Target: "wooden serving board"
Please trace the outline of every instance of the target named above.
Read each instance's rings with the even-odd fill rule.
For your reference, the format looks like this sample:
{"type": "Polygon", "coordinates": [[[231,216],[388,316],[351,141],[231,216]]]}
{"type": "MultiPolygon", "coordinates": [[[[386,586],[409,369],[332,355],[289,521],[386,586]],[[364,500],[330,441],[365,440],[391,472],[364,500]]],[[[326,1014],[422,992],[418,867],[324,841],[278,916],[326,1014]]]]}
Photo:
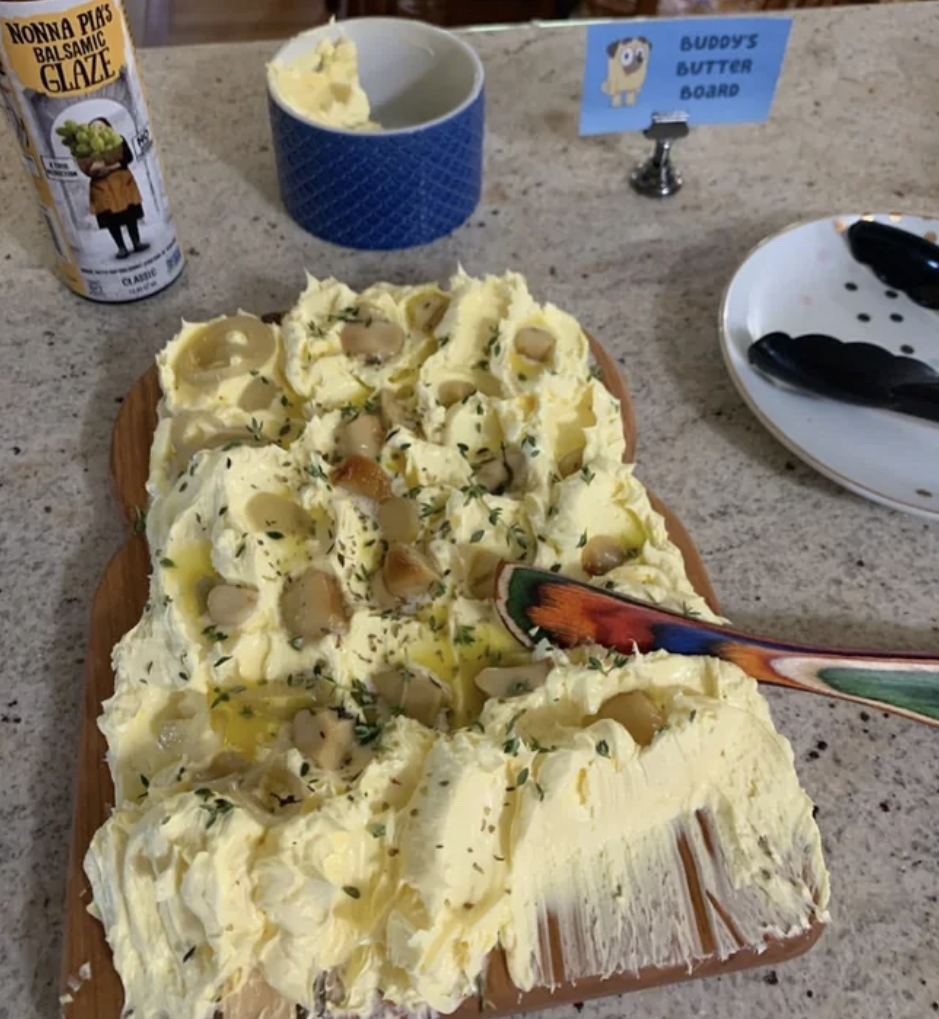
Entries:
{"type": "MultiPolygon", "coordinates": [[[[113,787],[105,759],[106,743],[96,724],[104,702],[113,692],[112,648],[139,619],[149,591],[150,557],[144,536],[131,536],[110,561],[94,594],[86,665],[67,890],[61,989],[65,1019],[120,1019],[124,994],[100,923],[86,911],[92,894],[81,864],[94,834],[105,821],[113,803],[113,787]],[[90,979],[82,979],[85,965],[90,965],[90,979]]],[[[526,1010],[647,988],[681,980],[744,969],[756,965],[775,965],[805,952],[819,938],[823,927],[817,924],[794,938],[767,941],[762,952],[746,946],[722,961],[714,951],[681,967],[649,969],[602,979],[596,977],[520,993],[510,981],[502,952],[497,952],[491,961],[486,986],[486,1012],[493,1019],[526,1010]]],[[[146,477],[161,392],[156,367],[151,367],[136,383],[123,402],[113,431],[110,459],[112,486],[130,532],[138,510],[147,506],[146,477]]],[[[720,608],[697,550],[680,520],[650,491],[651,503],[664,516],[670,537],[683,553],[689,580],[716,612],[720,608]]],[[[621,402],[627,461],[633,462],[636,444],[635,422],[629,391],[611,356],[591,337],[591,347],[606,386],[621,402]]],[[[482,1002],[470,998],[453,1014],[461,1019],[480,1015],[482,1002]]],[[[703,945],[715,945],[703,906],[698,912],[703,945]]]]}

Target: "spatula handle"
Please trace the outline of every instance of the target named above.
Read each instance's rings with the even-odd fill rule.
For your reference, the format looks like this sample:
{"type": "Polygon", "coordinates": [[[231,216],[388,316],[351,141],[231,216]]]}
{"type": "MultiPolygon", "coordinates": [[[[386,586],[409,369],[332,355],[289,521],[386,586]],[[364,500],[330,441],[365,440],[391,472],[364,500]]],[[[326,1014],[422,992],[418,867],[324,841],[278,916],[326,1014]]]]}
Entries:
{"type": "Polygon", "coordinates": [[[658,650],[687,655],[708,655],[732,662],[756,679],[883,709],[939,728],[939,658],[927,654],[836,649],[779,641],[682,615],[564,577],[516,564],[502,563],[498,571],[496,605],[505,626],[522,643],[532,647],[541,637],[565,648],[594,642],[625,654],[658,650]]]}
{"type": "Polygon", "coordinates": [[[765,644],[726,641],[721,656],[733,661],[759,680],[781,684],[890,711],[939,728],[939,659],[904,657],[826,653],[814,654],[808,649],[799,652],[775,649],[765,644]]]}

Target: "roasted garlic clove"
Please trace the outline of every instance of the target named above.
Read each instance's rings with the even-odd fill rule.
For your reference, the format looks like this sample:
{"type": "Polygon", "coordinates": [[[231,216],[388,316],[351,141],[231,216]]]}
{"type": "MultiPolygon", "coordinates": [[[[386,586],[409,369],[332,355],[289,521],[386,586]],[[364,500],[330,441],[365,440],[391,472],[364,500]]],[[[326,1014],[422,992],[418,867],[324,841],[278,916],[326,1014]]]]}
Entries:
{"type": "Polygon", "coordinates": [[[575,473],[581,469],[583,465],[584,447],[582,446],[571,450],[559,459],[558,464],[558,472],[563,479],[575,473]]]}
{"type": "Polygon", "coordinates": [[[238,627],[244,624],[257,609],[259,595],[257,589],[252,587],[242,587],[223,583],[215,585],[209,590],[206,600],[206,610],[214,625],[228,627],[238,627]]]}
{"type": "Polygon", "coordinates": [[[507,465],[501,457],[493,457],[476,464],[474,471],[477,481],[491,493],[496,493],[505,489],[511,482],[512,476],[507,465]]]}
{"type": "Polygon", "coordinates": [[[624,563],[628,557],[626,552],[614,537],[603,535],[597,535],[588,540],[581,553],[581,561],[584,571],[591,576],[602,576],[624,563]]]}
{"type": "Polygon", "coordinates": [[[312,533],[314,526],[311,517],[301,506],[290,498],[267,492],[260,492],[250,498],[244,507],[244,515],[250,529],[255,532],[296,533],[312,533]]]}
{"type": "Polygon", "coordinates": [[[408,312],[411,325],[415,330],[425,332],[432,332],[442,319],[449,305],[449,300],[444,294],[430,292],[420,295],[412,301],[408,312]]]}
{"type": "Polygon", "coordinates": [[[418,511],[414,500],[406,497],[390,497],[381,503],[378,510],[378,519],[384,538],[390,542],[408,544],[416,539],[420,530],[420,523],[418,511]]]}
{"type": "Polygon", "coordinates": [[[219,1005],[218,1011],[227,1019],[286,1019],[296,1014],[296,1006],[289,1000],[271,988],[262,975],[260,969],[255,969],[236,992],[223,998],[219,1005]]]}
{"type": "Polygon", "coordinates": [[[654,700],[645,691],[635,690],[616,695],[605,702],[598,713],[595,719],[611,719],[622,725],[630,734],[638,745],[647,746],[652,742],[656,734],[666,723],[664,714],[654,700]]]}
{"type": "Polygon", "coordinates": [[[324,571],[311,568],[285,585],[280,602],[281,615],[286,629],[294,635],[307,639],[318,639],[329,633],[343,632],[347,626],[347,612],[339,582],[333,575],[324,571]]]}
{"type": "Polygon", "coordinates": [[[361,455],[350,455],[331,472],[330,479],[332,484],[358,495],[378,501],[390,498],[393,494],[390,478],[375,460],[361,455]]]}
{"type": "Polygon", "coordinates": [[[271,406],[275,399],[279,400],[282,394],[282,389],[264,376],[259,375],[253,379],[249,385],[243,390],[237,401],[237,406],[242,410],[248,413],[253,413],[265,410],[271,406]]]}
{"type": "Polygon", "coordinates": [[[441,383],[437,391],[437,399],[440,404],[448,408],[465,399],[476,392],[476,386],[468,381],[451,379],[441,383]]]}
{"type": "Polygon", "coordinates": [[[545,660],[517,666],[505,667],[486,667],[475,678],[475,685],[489,697],[503,698],[516,696],[542,687],[553,664],[545,660]]]}
{"type": "Polygon", "coordinates": [[[414,394],[412,389],[406,388],[397,392],[393,389],[383,389],[378,394],[378,411],[385,428],[389,429],[402,427],[409,428],[414,428],[414,420],[408,412],[406,404],[406,400],[414,394]]]}
{"type": "Polygon", "coordinates": [[[451,697],[449,689],[423,670],[398,668],[383,671],[372,677],[373,686],[391,707],[429,727],[433,725],[442,710],[450,701],[451,697]]]}
{"type": "Polygon", "coordinates": [[[173,365],[176,375],[193,386],[210,386],[259,368],[271,358],[276,348],[276,342],[271,328],[258,319],[244,315],[223,318],[208,324],[189,340],[173,365]]]}
{"type": "Polygon", "coordinates": [[[347,355],[361,358],[368,363],[382,363],[400,353],[404,343],[405,335],[401,327],[393,323],[376,318],[366,318],[362,320],[350,322],[342,329],[340,340],[343,350],[347,355]]]}
{"type": "Polygon", "coordinates": [[[426,555],[416,548],[398,543],[392,543],[387,551],[382,569],[382,578],[387,591],[396,598],[406,600],[422,596],[427,593],[433,583],[439,580],[439,575],[426,555]]]}
{"type": "Polygon", "coordinates": [[[517,332],[515,338],[515,348],[518,354],[532,361],[545,363],[550,357],[555,347],[555,338],[547,330],[537,327],[524,327],[517,332]]]}
{"type": "Polygon", "coordinates": [[[504,457],[510,476],[510,483],[516,485],[520,484],[520,479],[524,479],[527,468],[527,463],[525,455],[520,449],[506,448],[503,453],[504,457]]]}
{"type": "Polygon", "coordinates": [[[482,550],[474,553],[466,573],[466,580],[468,592],[472,598],[480,600],[487,600],[495,597],[495,581],[497,568],[501,560],[499,555],[489,551],[482,550]]]}
{"type": "Polygon", "coordinates": [[[354,719],[342,717],[333,709],[322,709],[315,712],[303,709],[294,716],[292,727],[293,742],[302,755],[326,771],[337,771],[351,755],[354,749],[354,719]]]}
{"type": "Polygon", "coordinates": [[[360,414],[353,419],[342,424],[339,429],[339,447],[344,457],[359,456],[374,459],[379,455],[385,439],[385,429],[380,418],[372,414],[360,414]]]}
{"type": "Polygon", "coordinates": [[[173,417],[170,423],[170,442],[173,451],[172,468],[178,473],[185,469],[193,454],[202,450],[215,449],[230,442],[237,444],[253,442],[253,437],[249,436],[244,427],[234,427],[227,425],[213,414],[197,411],[183,411],[173,417]]]}

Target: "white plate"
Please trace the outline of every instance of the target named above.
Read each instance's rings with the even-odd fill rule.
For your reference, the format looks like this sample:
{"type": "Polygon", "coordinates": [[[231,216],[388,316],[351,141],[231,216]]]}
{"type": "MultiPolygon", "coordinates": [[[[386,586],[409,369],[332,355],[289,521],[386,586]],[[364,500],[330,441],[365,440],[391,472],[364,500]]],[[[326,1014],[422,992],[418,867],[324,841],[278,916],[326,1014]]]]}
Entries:
{"type": "MultiPolygon", "coordinates": [[[[910,513],[939,519],[939,425],[904,415],[837,402],[774,385],[749,366],[747,348],[767,332],[782,331],[790,334],[823,333],[845,341],[867,341],[897,354],[912,355],[939,370],[939,312],[927,310],[879,282],[869,268],[853,260],[843,231],[860,216],[844,215],[792,226],[762,242],[743,262],[725,292],[720,313],[721,346],[726,364],[739,393],[765,427],[790,450],[821,473],[860,495],[910,513]]],[[[868,217],[935,240],[939,230],[939,220],[895,214],[868,217]]]]}

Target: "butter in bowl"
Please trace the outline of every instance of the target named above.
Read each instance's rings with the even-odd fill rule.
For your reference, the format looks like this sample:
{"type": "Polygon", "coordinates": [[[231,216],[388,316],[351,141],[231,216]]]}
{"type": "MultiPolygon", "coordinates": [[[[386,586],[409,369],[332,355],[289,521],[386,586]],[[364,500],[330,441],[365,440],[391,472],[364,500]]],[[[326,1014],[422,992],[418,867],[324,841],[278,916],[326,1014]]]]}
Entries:
{"type": "Polygon", "coordinates": [[[460,37],[422,22],[390,18],[365,18],[320,27],[292,38],[278,52],[268,67],[269,108],[281,197],[288,212],[300,226],[321,239],[347,247],[376,250],[397,249],[428,243],[453,231],[471,215],[479,201],[482,179],[484,119],[484,71],[476,51],[460,37]]]}

